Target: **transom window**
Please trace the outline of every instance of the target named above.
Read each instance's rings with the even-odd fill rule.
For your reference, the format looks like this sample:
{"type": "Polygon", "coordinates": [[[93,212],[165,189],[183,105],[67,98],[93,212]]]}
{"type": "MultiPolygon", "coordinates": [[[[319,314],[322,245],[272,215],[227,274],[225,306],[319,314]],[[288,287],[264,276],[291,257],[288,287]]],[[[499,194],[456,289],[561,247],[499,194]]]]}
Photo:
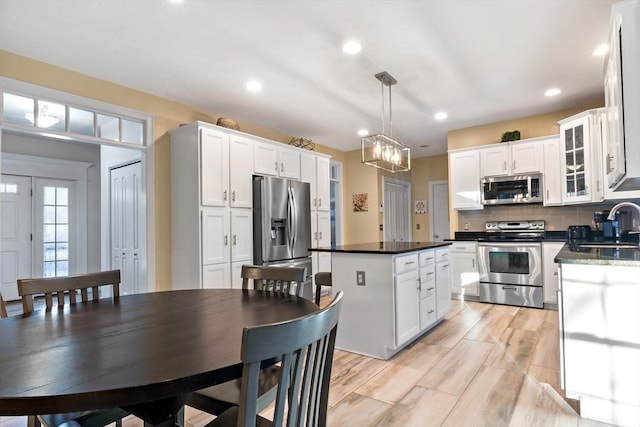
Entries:
{"type": "Polygon", "coordinates": [[[47,100],[4,91],[3,96],[2,121],[20,125],[61,132],[93,137],[105,140],[144,145],[145,137],[144,131],[145,125],[144,120],[113,114],[106,114],[102,112],[47,100]]]}

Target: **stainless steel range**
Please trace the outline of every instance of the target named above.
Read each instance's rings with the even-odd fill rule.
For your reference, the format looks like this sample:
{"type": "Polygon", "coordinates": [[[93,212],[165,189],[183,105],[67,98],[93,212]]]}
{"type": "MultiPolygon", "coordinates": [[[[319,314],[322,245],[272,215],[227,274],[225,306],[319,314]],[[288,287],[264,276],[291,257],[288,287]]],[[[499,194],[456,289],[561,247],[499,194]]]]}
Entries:
{"type": "Polygon", "coordinates": [[[543,308],[542,269],[542,256],[541,241],[544,236],[544,229],[545,225],[543,220],[513,221],[487,222],[485,226],[486,237],[479,240],[480,301],[493,303],[540,308],[543,308]]]}

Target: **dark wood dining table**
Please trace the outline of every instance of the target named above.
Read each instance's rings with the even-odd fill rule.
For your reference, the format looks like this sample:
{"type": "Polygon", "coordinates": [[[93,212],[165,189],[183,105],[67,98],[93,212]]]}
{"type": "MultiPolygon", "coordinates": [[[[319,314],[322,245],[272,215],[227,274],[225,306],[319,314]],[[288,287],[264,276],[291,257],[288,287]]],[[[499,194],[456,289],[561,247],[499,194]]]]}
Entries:
{"type": "Polygon", "coordinates": [[[227,289],[198,289],[129,295],[38,311],[25,315],[11,316],[0,321],[0,415],[29,415],[70,412],[116,407],[122,407],[152,425],[173,425],[176,415],[190,392],[240,377],[242,373],[240,354],[243,327],[287,320],[317,311],[318,307],[311,301],[293,296],[282,296],[251,290],[227,289]]]}

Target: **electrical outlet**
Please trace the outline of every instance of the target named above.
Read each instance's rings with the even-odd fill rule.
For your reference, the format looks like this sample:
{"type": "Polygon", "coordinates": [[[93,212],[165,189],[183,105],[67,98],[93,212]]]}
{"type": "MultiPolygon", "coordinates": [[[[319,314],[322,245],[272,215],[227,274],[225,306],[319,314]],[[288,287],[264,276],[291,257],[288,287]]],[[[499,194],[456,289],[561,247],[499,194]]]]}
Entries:
{"type": "Polygon", "coordinates": [[[383,231],[383,224],[380,224],[379,227],[379,231],[383,231]]]}
{"type": "Polygon", "coordinates": [[[365,272],[363,271],[356,271],[357,281],[357,285],[360,286],[365,286],[365,272]]]}
{"type": "Polygon", "coordinates": [[[418,222],[416,225],[416,229],[419,230],[420,230],[420,225],[418,222]]]}

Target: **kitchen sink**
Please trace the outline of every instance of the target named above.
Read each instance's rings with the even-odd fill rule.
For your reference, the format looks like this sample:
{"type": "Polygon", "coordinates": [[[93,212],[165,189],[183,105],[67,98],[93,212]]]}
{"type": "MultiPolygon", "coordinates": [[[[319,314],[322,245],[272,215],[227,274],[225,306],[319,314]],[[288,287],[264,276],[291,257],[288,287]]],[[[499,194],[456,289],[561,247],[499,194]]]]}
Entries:
{"type": "Polygon", "coordinates": [[[640,244],[636,243],[628,242],[586,242],[582,243],[578,243],[578,247],[583,248],[594,248],[615,249],[640,249],[640,244]]]}

